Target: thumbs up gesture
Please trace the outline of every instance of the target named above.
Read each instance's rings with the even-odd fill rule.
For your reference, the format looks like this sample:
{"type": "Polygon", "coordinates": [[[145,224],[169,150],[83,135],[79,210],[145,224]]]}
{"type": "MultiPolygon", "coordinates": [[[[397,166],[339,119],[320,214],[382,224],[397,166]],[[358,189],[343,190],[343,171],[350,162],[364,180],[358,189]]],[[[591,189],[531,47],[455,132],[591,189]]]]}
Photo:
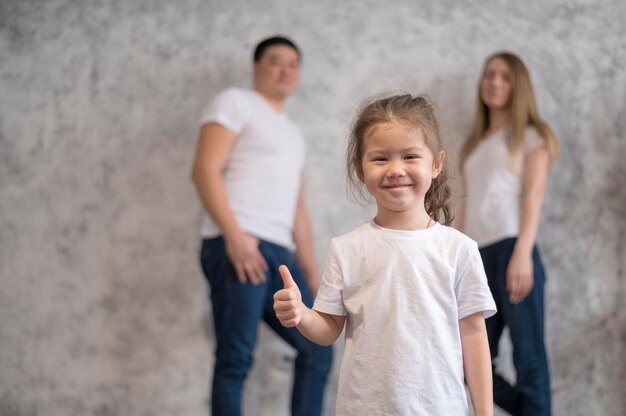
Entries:
{"type": "Polygon", "coordinates": [[[274,294],[274,309],[277,317],[283,326],[288,327],[294,327],[299,324],[305,311],[306,307],[302,302],[301,293],[297,285],[293,279],[288,269],[285,265],[280,265],[279,271],[284,284],[284,288],[274,294]]]}

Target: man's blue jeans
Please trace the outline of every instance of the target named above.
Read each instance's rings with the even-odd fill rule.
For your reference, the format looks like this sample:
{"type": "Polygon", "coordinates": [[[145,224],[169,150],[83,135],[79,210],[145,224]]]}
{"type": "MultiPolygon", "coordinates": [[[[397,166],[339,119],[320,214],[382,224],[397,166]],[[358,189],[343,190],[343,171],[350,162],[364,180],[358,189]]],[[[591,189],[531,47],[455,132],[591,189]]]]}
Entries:
{"type": "Polygon", "coordinates": [[[483,248],[480,251],[491,291],[499,313],[487,319],[486,323],[492,359],[498,356],[498,346],[504,327],[508,325],[513,349],[513,361],[516,372],[517,383],[513,387],[497,373],[493,373],[494,400],[497,405],[513,415],[534,416],[549,416],[551,412],[550,377],[544,341],[544,292],[545,274],[538,250],[534,247],[532,252],[534,285],[529,295],[521,303],[514,304],[510,302],[506,288],[506,273],[516,240],[515,238],[509,238],[483,248]]]}
{"type": "Polygon", "coordinates": [[[201,252],[201,264],[210,287],[217,346],[215,356],[216,360],[214,369],[211,406],[213,416],[236,416],[241,414],[242,388],[253,361],[253,352],[257,339],[258,323],[263,320],[283,339],[297,350],[294,381],[291,402],[292,415],[318,416],[321,412],[326,379],[331,367],[332,357],[332,347],[323,347],[309,341],[294,328],[284,328],[276,317],[273,307],[273,294],[284,287],[278,271],[279,264],[287,265],[302,294],[303,302],[311,308],[313,299],[292,252],[285,248],[265,241],[260,241],[260,250],[268,265],[265,281],[257,286],[250,283],[241,284],[236,277],[236,273],[226,254],[223,237],[203,240],[201,252]]]}

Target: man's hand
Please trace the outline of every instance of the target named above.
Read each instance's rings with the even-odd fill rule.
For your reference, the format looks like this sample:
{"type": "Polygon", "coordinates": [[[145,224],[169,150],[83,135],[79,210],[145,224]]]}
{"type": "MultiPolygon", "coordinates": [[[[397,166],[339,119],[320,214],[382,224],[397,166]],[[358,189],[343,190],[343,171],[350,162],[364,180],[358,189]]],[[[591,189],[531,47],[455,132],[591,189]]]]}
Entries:
{"type": "Polygon", "coordinates": [[[257,285],[265,281],[265,273],[268,268],[267,264],[260,252],[258,239],[248,234],[241,233],[233,237],[225,238],[225,245],[227,254],[236,271],[239,282],[243,284],[249,281],[253,284],[257,285]]]}
{"type": "Polygon", "coordinates": [[[277,317],[283,326],[288,327],[294,327],[299,324],[307,307],[302,302],[301,293],[297,285],[293,279],[287,267],[281,264],[279,271],[284,284],[284,288],[274,294],[274,308],[277,317]]]}

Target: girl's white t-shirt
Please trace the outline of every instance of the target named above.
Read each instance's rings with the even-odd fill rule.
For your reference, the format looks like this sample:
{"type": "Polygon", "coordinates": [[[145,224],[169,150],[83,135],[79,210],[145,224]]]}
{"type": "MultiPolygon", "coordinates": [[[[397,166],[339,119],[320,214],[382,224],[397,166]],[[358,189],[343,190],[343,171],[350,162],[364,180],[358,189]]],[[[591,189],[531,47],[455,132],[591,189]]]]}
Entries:
{"type": "MultiPolygon", "coordinates": [[[[224,170],[223,175],[230,205],[240,226],[248,233],[290,249],[294,249],[293,230],[297,201],[305,159],[305,144],[300,130],[285,114],[276,112],[256,90],[232,88],[221,93],[204,108],[201,117],[200,124],[215,123],[222,125],[238,135],[224,170]]],[[[215,237],[221,234],[220,227],[204,212],[200,234],[205,238],[215,237]]]]}
{"type": "Polygon", "coordinates": [[[464,384],[464,375],[459,320],[471,314],[482,311],[487,318],[496,312],[496,307],[488,287],[482,261],[475,242],[453,228],[437,224],[422,231],[401,231],[385,229],[370,221],[349,233],[332,239],[325,270],[314,306],[315,310],[335,315],[347,316],[345,335],[345,348],[340,371],[336,415],[467,415],[468,407],[464,384]]]}
{"type": "Polygon", "coordinates": [[[524,151],[521,158],[516,161],[511,160],[506,141],[507,129],[501,129],[486,139],[482,140],[465,161],[463,169],[466,191],[465,216],[464,232],[478,243],[479,247],[484,247],[507,238],[516,237],[519,233],[522,196],[522,188],[523,158],[530,152],[544,143],[534,128],[528,126],[525,131],[525,138],[524,151]]]}

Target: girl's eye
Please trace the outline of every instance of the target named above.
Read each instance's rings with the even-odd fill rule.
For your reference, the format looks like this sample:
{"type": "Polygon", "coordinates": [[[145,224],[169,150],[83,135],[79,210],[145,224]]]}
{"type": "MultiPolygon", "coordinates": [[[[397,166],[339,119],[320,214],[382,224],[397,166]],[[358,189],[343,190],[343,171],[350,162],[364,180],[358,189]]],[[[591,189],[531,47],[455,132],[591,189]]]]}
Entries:
{"type": "Polygon", "coordinates": [[[371,160],[375,162],[384,161],[386,160],[386,158],[382,156],[377,156],[379,157],[375,157],[371,160]]]}
{"type": "Polygon", "coordinates": [[[405,159],[418,159],[419,157],[419,155],[411,154],[406,156],[405,155],[405,159]]]}

